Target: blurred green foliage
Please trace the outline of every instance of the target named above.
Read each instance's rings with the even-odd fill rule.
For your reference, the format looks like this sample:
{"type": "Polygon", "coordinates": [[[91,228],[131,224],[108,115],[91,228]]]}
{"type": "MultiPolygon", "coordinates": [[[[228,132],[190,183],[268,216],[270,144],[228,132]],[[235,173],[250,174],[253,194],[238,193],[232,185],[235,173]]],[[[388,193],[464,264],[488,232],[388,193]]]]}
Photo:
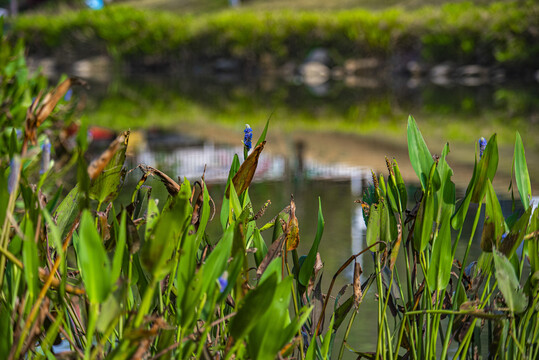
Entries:
{"type": "Polygon", "coordinates": [[[427,7],[416,10],[389,9],[377,12],[358,9],[344,11],[306,12],[283,10],[260,12],[247,10],[227,11],[204,15],[177,15],[147,10],[143,11],[123,6],[110,6],[101,11],[64,12],[58,15],[24,15],[12,23],[13,36],[24,38],[33,53],[84,57],[102,51],[120,60],[137,64],[164,64],[220,57],[235,57],[250,61],[258,61],[263,55],[272,54],[277,63],[302,59],[315,47],[326,47],[341,58],[375,56],[386,58],[418,52],[424,61],[433,62],[449,60],[461,63],[500,64],[517,67],[536,64],[539,56],[539,40],[535,30],[539,24],[539,5],[528,2],[501,2],[483,6],[466,3],[445,4],[439,7],[427,7]]]}

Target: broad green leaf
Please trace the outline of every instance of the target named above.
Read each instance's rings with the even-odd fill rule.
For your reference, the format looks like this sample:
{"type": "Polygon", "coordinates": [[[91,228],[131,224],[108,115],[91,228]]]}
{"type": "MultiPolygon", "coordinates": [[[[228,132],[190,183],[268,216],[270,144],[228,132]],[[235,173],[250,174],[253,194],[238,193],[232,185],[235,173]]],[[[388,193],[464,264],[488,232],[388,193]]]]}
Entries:
{"type": "Polygon", "coordinates": [[[501,238],[505,231],[505,221],[502,213],[501,206],[498,199],[491,182],[487,179],[486,203],[485,212],[485,218],[481,240],[481,249],[486,252],[492,252],[493,245],[497,250],[499,246],[501,238]]]}
{"type": "Polygon", "coordinates": [[[159,279],[165,276],[167,269],[166,263],[172,256],[173,252],[181,238],[182,231],[187,227],[190,222],[192,211],[190,203],[191,190],[188,182],[186,180],[182,185],[179,192],[175,197],[171,197],[171,201],[170,208],[163,209],[152,232],[141,249],[141,260],[146,269],[159,279]]]}
{"type": "Polygon", "coordinates": [[[408,121],[407,132],[408,148],[411,164],[421,183],[423,190],[425,190],[427,185],[428,176],[433,163],[434,163],[430,152],[421,134],[413,117],[409,115],[408,121]]]}
{"type": "MultiPolygon", "coordinates": [[[[381,214],[381,207],[383,207],[383,202],[378,204],[373,204],[370,206],[369,213],[367,228],[366,233],[366,240],[367,246],[371,246],[377,242],[381,240],[381,226],[380,222],[381,214]]],[[[369,249],[372,251],[378,251],[380,246],[377,245],[369,249]]]]}
{"type": "Polygon", "coordinates": [[[107,297],[111,289],[110,276],[104,276],[104,274],[110,274],[110,263],[100,237],[94,225],[94,220],[89,211],[85,210],[82,214],[79,229],[79,234],[74,236],[74,243],[79,267],[88,297],[91,303],[97,304],[103,302],[107,297]]]}
{"type": "MultiPolygon", "coordinates": [[[[290,303],[292,281],[292,277],[287,277],[278,284],[274,298],[267,312],[258,321],[249,335],[248,347],[250,355],[253,359],[274,360],[275,356],[292,338],[295,334],[290,337],[286,330],[287,326],[290,324],[290,320],[288,308],[290,303]]],[[[273,261],[278,264],[279,261],[273,261]]],[[[265,271],[264,275],[268,274],[265,271]]]]}
{"type": "Polygon", "coordinates": [[[302,286],[307,286],[311,277],[316,260],[318,249],[320,242],[324,229],[324,220],[322,212],[321,204],[321,200],[319,198],[319,204],[318,219],[317,230],[315,238],[307,256],[299,271],[299,281],[302,286]]]}
{"type": "Polygon", "coordinates": [[[451,241],[450,218],[450,214],[447,214],[443,219],[437,236],[433,242],[432,249],[432,253],[427,275],[428,277],[429,286],[431,286],[431,291],[442,290],[446,288],[449,282],[452,264],[453,260],[451,254],[451,241]]]}
{"type": "MultiPolygon", "coordinates": [[[[100,203],[114,199],[117,196],[119,188],[125,175],[125,171],[122,170],[125,160],[125,155],[129,137],[129,133],[124,134],[124,142],[119,143],[114,153],[106,153],[112,151],[110,148],[100,156],[109,155],[108,163],[92,182],[90,187],[89,194],[91,198],[96,200],[100,203]]],[[[103,159],[99,159],[100,162],[103,159]]]]}
{"type": "Polygon", "coordinates": [[[498,152],[496,134],[494,134],[489,140],[482,157],[479,162],[480,163],[475,162],[473,174],[468,186],[464,200],[460,204],[452,219],[452,225],[455,230],[459,230],[463,226],[470,203],[473,202],[478,203],[482,200],[486,190],[486,181],[488,178],[492,182],[498,166],[498,152]]]}
{"type": "Polygon", "coordinates": [[[471,201],[477,203],[478,203],[482,200],[486,190],[486,180],[488,179],[492,182],[493,179],[497,170],[498,162],[497,134],[493,134],[489,140],[482,156],[478,164],[478,171],[477,176],[475,179],[475,185],[473,189],[471,201]]]}
{"type": "Polygon", "coordinates": [[[32,221],[26,216],[24,220],[24,224],[23,229],[24,229],[23,250],[22,254],[23,256],[24,274],[28,289],[31,299],[35,299],[37,295],[39,287],[38,278],[39,259],[38,256],[37,245],[34,240],[34,229],[32,221]]]}
{"type": "Polygon", "coordinates": [[[514,154],[514,172],[517,186],[521,199],[523,205],[525,210],[529,207],[529,203],[531,198],[531,185],[526,161],[524,148],[521,137],[517,130],[516,135],[514,154]]]}
{"type": "Polygon", "coordinates": [[[79,213],[81,209],[81,203],[83,195],[80,193],[78,185],[70,191],[66,197],[60,204],[54,213],[56,217],[56,221],[62,242],[67,235],[71,227],[79,213]]]}
{"type": "Polygon", "coordinates": [[[238,341],[248,335],[261,317],[265,314],[273,301],[276,292],[278,281],[278,277],[276,273],[272,273],[269,277],[256,288],[248,293],[239,305],[236,316],[231,320],[229,329],[232,336],[238,341]]]}
{"type": "Polygon", "coordinates": [[[521,313],[526,309],[528,302],[527,296],[523,292],[519,285],[519,283],[513,267],[508,259],[495,249],[493,253],[496,272],[496,278],[498,282],[498,286],[504,297],[506,303],[510,310],[517,313],[521,313]]]}
{"type": "Polygon", "coordinates": [[[212,285],[215,285],[217,279],[222,275],[226,268],[228,260],[231,255],[232,246],[234,231],[233,227],[228,227],[220,240],[206,260],[203,266],[204,270],[203,287],[203,291],[210,293],[212,285]]]}

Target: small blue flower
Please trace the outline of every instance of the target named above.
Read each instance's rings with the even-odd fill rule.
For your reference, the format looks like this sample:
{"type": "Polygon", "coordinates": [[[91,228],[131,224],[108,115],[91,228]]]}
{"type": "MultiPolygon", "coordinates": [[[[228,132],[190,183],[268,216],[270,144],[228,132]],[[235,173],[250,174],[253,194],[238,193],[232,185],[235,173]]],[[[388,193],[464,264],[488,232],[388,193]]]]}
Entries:
{"type": "Polygon", "coordinates": [[[41,162],[41,168],[39,174],[41,175],[48,171],[50,164],[50,157],[51,145],[48,139],[46,139],[44,143],[43,143],[41,147],[42,151],[41,162]]]}
{"type": "Polygon", "coordinates": [[[68,89],[64,96],[64,100],[69,102],[72,97],[73,92],[71,88],[69,89],[68,89]]]}
{"type": "Polygon", "coordinates": [[[221,294],[222,293],[223,293],[226,288],[228,284],[228,275],[227,271],[225,271],[222,276],[218,278],[218,282],[221,294]]]}
{"type": "Polygon", "coordinates": [[[243,141],[245,146],[248,151],[251,150],[252,146],[252,131],[251,127],[247,124],[246,123],[246,127],[244,130],[244,139],[243,141]]]}
{"type": "Polygon", "coordinates": [[[10,165],[10,169],[11,171],[8,180],[8,190],[9,194],[11,194],[18,184],[20,171],[20,160],[18,156],[14,156],[11,160],[10,165]]]}
{"type": "Polygon", "coordinates": [[[487,142],[485,138],[483,137],[481,137],[478,142],[479,146],[480,158],[482,157],[485,149],[487,145],[487,142]]]}

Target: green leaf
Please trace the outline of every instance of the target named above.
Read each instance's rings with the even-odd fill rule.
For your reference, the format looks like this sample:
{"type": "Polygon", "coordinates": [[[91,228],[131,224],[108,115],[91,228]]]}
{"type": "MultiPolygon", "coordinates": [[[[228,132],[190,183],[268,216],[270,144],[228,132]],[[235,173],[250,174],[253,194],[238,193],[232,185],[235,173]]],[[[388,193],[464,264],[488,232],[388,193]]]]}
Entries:
{"type": "Polygon", "coordinates": [[[497,136],[495,133],[489,140],[482,156],[478,164],[478,171],[477,176],[475,179],[475,185],[473,189],[471,201],[477,203],[478,203],[482,200],[486,190],[486,180],[488,179],[492,182],[493,179],[497,170],[498,162],[498,157],[497,136]]]}
{"type": "Polygon", "coordinates": [[[37,295],[39,290],[38,276],[39,260],[38,256],[37,245],[34,240],[34,229],[32,221],[26,216],[24,222],[24,234],[22,254],[23,256],[24,274],[28,289],[29,295],[33,300],[37,295]]]}
{"type": "Polygon", "coordinates": [[[453,259],[451,255],[451,242],[450,219],[450,212],[443,219],[438,233],[432,245],[432,253],[427,275],[428,275],[428,280],[431,291],[438,290],[442,290],[446,288],[449,282],[453,259]]]}
{"type": "Polygon", "coordinates": [[[265,141],[269,125],[271,117],[271,114],[269,118],[268,118],[264,128],[256,144],[255,148],[260,144],[265,141]]]}
{"type": "Polygon", "coordinates": [[[517,186],[524,209],[527,210],[531,197],[531,185],[526,161],[524,148],[521,137],[517,130],[516,135],[514,154],[514,172],[517,186]]]}
{"type": "Polygon", "coordinates": [[[335,332],[334,331],[333,326],[335,318],[334,314],[331,318],[330,324],[326,333],[324,336],[322,343],[321,350],[321,355],[323,360],[327,360],[329,359],[330,351],[330,345],[335,332]]]}
{"type": "Polygon", "coordinates": [[[528,302],[527,296],[523,292],[519,285],[519,283],[513,267],[508,259],[495,249],[493,253],[496,272],[496,278],[498,282],[498,286],[504,297],[506,303],[509,309],[514,312],[519,313],[523,312],[526,309],[528,302]]]}
{"type": "Polygon", "coordinates": [[[79,270],[80,270],[87,294],[90,302],[95,304],[102,303],[107,297],[111,289],[111,284],[109,275],[111,270],[109,260],[99,235],[94,225],[94,220],[89,211],[85,210],[82,214],[80,223],[78,236],[74,235],[74,242],[79,270]]]}
{"type": "Polygon", "coordinates": [[[237,172],[240,166],[239,157],[235,153],[229,172],[227,183],[225,189],[225,196],[223,196],[223,201],[220,215],[220,219],[223,230],[225,229],[228,221],[229,215],[229,199],[226,195],[229,190],[228,190],[232,183],[233,178],[237,172]]]}
{"type": "Polygon", "coordinates": [[[118,194],[118,190],[125,176],[125,172],[123,168],[128,141],[128,136],[127,134],[125,141],[120,144],[119,147],[103,170],[95,180],[91,184],[89,191],[89,196],[100,203],[113,200],[118,194]]]}
{"type": "Polygon", "coordinates": [[[407,132],[408,148],[411,164],[421,183],[423,190],[425,190],[427,185],[428,176],[433,163],[434,163],[430,152],[421,134],[413,117],[409,115],[408,121],[407,132]]]}
{"type": "Polygon", "coordinates": [[[485,212],[485,218],[481,240],[481,249],[486,252],[491,252],[494,245],[496,249],[499,247],[501,238],[505,231],[505,221],[502,213],[501,206],[491,182],[487,179],[486,205],[485,212]]]}
{"type": "Polygon", "coordinates": [[[316,236],[314,241],[305,260],[302,265],[299,272],[299,281],[302,286],[307,286],[311,277],[316,260],[318,249],[320,242],[324,229],[324,224],[325,226],[321,205],[321,201],[319,197],[319,203],[318,220],[316,236]]]}
{"type": "Polygon", "coordinates": [[[146,269],[159,279],[165,276],[168,270],[166,263],[172,256],[173,252],[181,238],[183,231],[189,225],[192,211],[190,203],[191,189],[188,182],[184,181],[179,192],[175,197],[171,197],[170,207],[163,209],[152,232],[141,249],[141,260],[146,269]]]}
{"type": "MultiPolygon", "coordinates": [[[[366,241],[368,248],[380,240],[381,236],[381,226],[380,222],[381,216],[381,209],[383,206],[383,202],[378,204],[371,204],[369,211],[369,215],[366,233],[366,241]]],[[[371,251],[377,251],[381,246],[377,245],[373,247],[372,246],[371,251]]]]}
{"type": "Polygon", "coordinates": [[[248,293],[239,305],[239,309],[236,315],[230,322],[230,332],[237,342],[249,334],[258,321],[266,312],[273,301],[276,292],[278,281],[278,274],[273,273],[256,288],[248,293]]]}
{"type": "Polygon", "coordinates": [[[78,185],[70,191],[66,197],[60,204],[54,213],[56,217],[56,223],[59,231],[60,237],[63,241],[67,235],[71,227],[79,213],[81,209],[81,204],[83,195],[80,193],[78,185]]]}
{"type": "Polygon", "coordinates": [[[120,220],[118,236],[113,259],[111,278],[111,285],[115,284],[120,276],[122,267],[122,263],[124,256],[124,251],[126,247],[127,238],[126,229],[126,218],[127,214],[125,210],[121,213],[121,220],[120,220]]]}

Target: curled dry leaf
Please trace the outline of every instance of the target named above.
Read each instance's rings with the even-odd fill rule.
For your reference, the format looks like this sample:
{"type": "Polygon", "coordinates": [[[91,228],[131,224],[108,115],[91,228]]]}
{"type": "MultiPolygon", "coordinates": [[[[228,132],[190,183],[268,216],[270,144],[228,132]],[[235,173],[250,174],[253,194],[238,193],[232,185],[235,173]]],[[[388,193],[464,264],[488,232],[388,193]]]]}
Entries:
{"type": "Polygon", "coordinates": [[[42,92],[38,95],[30,107],[27,112],[25,127],[25,140],[30,142],[35,145],[37,137],[36,130],[51,113],[53,111],[57,104],[64,96],[70,87],[74,85],[86,85],[86,82],[77,78],[68,78],[49,93],[46,94],[42,101],[41,100],[42,92]]]}
{"type": "Polygon", "coordinates": [[[297,217],[295,216],[295,212],[296,208],[295,203],[293,196],[291,196],[290,209],[290,217],[288,223],[286,227],[286,241],[287,251],[291,251],[297,248],[299,244],[300,239],[299,234],[299,229],[297,217]]]}
{"type": "Polygon", "coordinates": [[[87,169],[90,179],[93,180],[97,178],[101,174],[103,170],[113,157],[115,153],[119,150],[122,145],[127,146],[129,137],[129,131],[127,131],[117,137],[101,155],[99,158],[91,162],[87,169]]]}
{"type": "Polygon", "coordinates": [[[161,171],[157,169],[150,166],[140,164],[139,166],[144,173],[145,173],[143,177],[145,178],[149,175],[155,175],[162,181],[170,195],[174,196],[179,193],[180,189],[180,185],[179,185],[172,179],[167,175],[161,171]]]}
{"type": "MultiPolygon", "coordinates": [[[[259,157],[264,147],[266,142],[264,141],[258,145],[246,159],[241,165],[236,174],[232,179],[236,192],[238,196],[240,195],[249,187],[257,168],[259,157]]],[[[226,195],[228,199],[229,196],[229,189],[227,187],[226,195]]]]}
{"type": "Polygon", "coordinates": [[[356,308],[358,308],[361,302],[363,296],[361,286],[360,276],[362,273],[362,269],[360,264],[356,259],[354,267],[353,289],[354,291],[354,303],[356,308]]]}

